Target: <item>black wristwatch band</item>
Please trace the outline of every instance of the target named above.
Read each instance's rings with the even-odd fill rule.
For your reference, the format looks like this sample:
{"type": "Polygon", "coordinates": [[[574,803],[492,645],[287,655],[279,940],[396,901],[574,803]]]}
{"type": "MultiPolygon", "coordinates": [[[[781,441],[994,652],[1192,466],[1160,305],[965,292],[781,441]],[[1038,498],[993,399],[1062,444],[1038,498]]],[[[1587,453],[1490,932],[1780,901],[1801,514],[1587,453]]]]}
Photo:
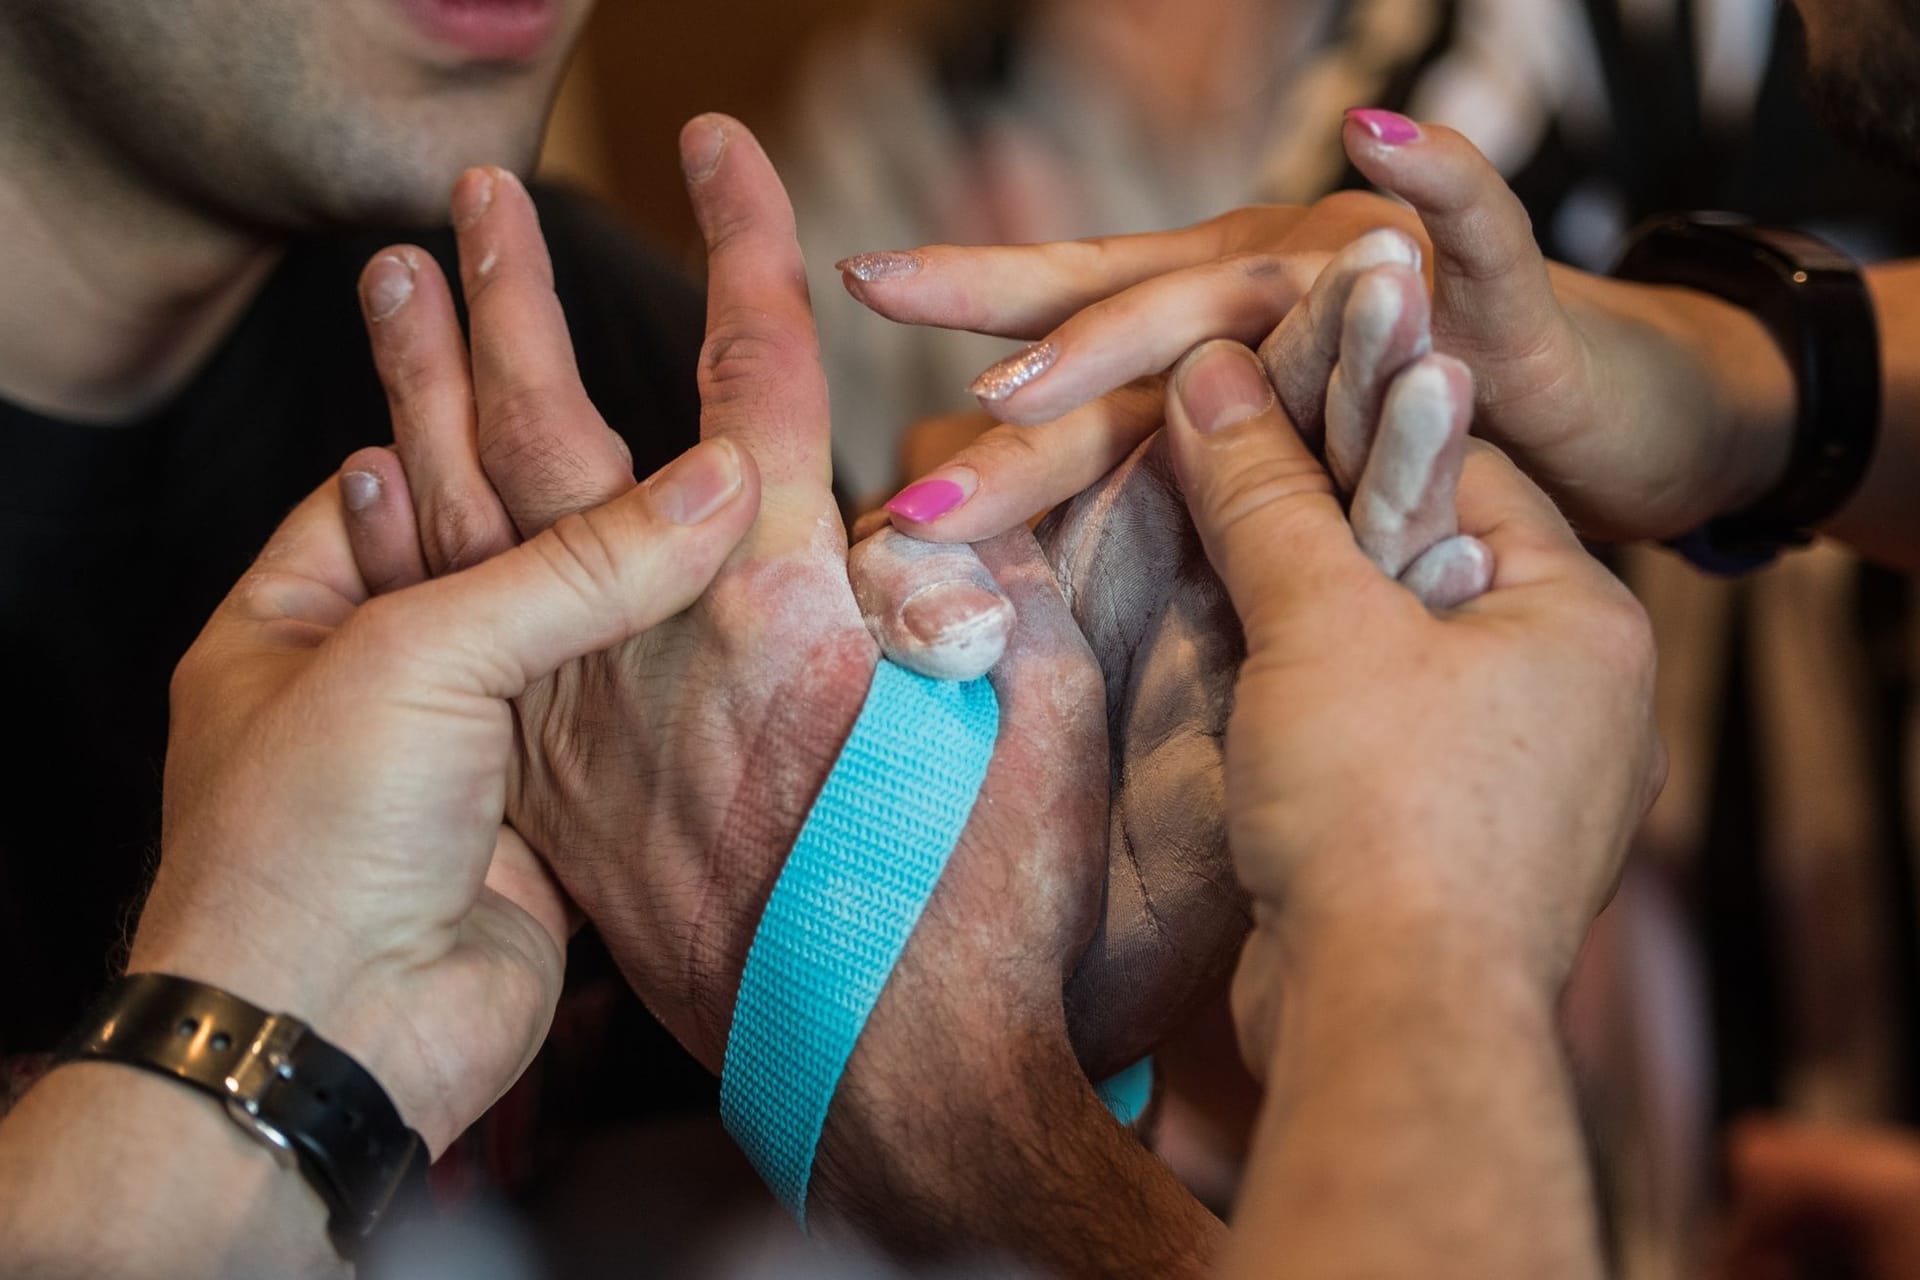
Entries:
{"type": "Polygon", "coordinates": [[[1717,296],[1751,313],[1765,325],[1793,367],[1799,408],[1787,467],[1773,489],[1745,508],[1716,518],[1672,543],[1700,568],[1719,573],[1741,573],[1768,563],[1784,548],[1809,543],[1812,529],[1838,512],[1865,477],[1877,440],[1881,397],[1879,335],[1871,296],[1854,262],[1833,247],[1805,233],[1752,226],[1724,214],[1689,214],[1660,216],[1639,227],[1613,274],[1621,279],[1688,287],[1717,296]]]}
{"type": "Polygon", "coordinates": [[[112,1061],[160,1073],[214,1095],[241,1127],[298,1168],[329,1209],[328,1231],[341,1255],[352,1260],[391,1208],[423,1203],[428,1159],[424,1140],[406,1125],[381,1085],[359,1063],[292,1016],[268,1013],[216,987],[165,974],[141,973],[123,977],[104,993],[61,1055],[64,1059],[112,1061]]]}

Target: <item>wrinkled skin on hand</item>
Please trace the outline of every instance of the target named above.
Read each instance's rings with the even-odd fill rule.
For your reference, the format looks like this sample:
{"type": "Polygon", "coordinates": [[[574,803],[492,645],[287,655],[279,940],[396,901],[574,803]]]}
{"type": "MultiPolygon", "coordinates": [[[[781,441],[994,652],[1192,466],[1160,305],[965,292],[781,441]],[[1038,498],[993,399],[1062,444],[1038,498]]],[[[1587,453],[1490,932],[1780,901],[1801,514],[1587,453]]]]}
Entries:
{"type": "MultiPolygon", "coordinates": [[[[1050,515],[1038,533],[1081,629],[1102,665],[1109,728],[1111,805],[1107,886],[1100,927],[1068,986],[1068,1012],[1083,1058],[1097,1075],[1148,1051],[1226,984],[1251,920],[1232,862],[1224,825],[1223,740],[1244,645],[1237,619],[1192,525],[1161,433],[1155,433],[1103,480],[1050,515]]],[[[1492,560],[1478,540],[1458,536],[1454,500],[1472,395],[1471,381],[1455,362],[1431,354],[1424,289],[1404,266],[1337,259],[1299,308],[1291,328],[1300,346],[1325,346],[1321,377],[1278,393],[1301,416],[1325,417],[1327,449],[1351,493],[1354,539],[1375,563],[1436,608],[1447,608],[1484,590],[1492,560]]]]}
{"type": "Polygon", "coordinates": [[[1189,518],[1162,436],[1157,434],[1097,485],[1050,515],[1037,532],[1079,625],[1102,666],[1110,744],[1110,807],[1106,897],[1100,926],[1068,985],[1068,1017],[1083,1060],[1097,1077],[1147,1052],[1189,1017],[1198,1000],[1225,987],[1251,920],[1247,897],[1234,875],[1224,827],[1223,739],[1244,644],[1237,618],[1189,518]]]}
{"type": "MultiPolygon", "coordinates": [[[[1026,529],[957,554],[922,555],[906,538],[868,548],[861,561],[893,597],[863,609],[848,578],[848,548],[830,488],[827,401],[789,206],[764,152],[738,122],[703,116],[682,139],[690,193],[709,248],[708,331],[699,366],[703,438],[749,454],[762,485],[759,518],[695,605],[616,649],[568,664],[515,700],[523,760],[510,786],[506,814],[604,936],[625,976],[675,1036],[712,1071],[721,1069],[739,977],[771,887],[864,702],[883,636],[911,633],[923,605],[954,592],[993,614],[1002,730],[981,799],[894,977],[920,991],[914,1033],[953,1042],[952,1070],[1020,1044],[1066,1042],[1061,987],[1092,928],[1098,897],[1105,789],[1097,669],[1026,529]]],[[[381,501],[356,513],[355,549],[367,574],[396,589],[412,577],[449,572],[543,531],[582,535],[568,515],[632,488],[626,454],[581,389],[533,206],[511,174],[474,170],[455,188],[454,213],[473,340],[463,342],[446,283],[416,251],[408,298],[387,308],[373,273],[412,251],[403,246],[377,257],[362,285],[375,357],[389,392],[399,457],[364,462],[382,470],[381,501]]],[[[915,1070],[877,1044],[862,1061],[878,1072],[915,1070]]],[[[881,1009],[863,1041],[896,1043],[881,1009]]],[[[588,566],[603,560],[584,544],[577,557],[588,566]]]]}

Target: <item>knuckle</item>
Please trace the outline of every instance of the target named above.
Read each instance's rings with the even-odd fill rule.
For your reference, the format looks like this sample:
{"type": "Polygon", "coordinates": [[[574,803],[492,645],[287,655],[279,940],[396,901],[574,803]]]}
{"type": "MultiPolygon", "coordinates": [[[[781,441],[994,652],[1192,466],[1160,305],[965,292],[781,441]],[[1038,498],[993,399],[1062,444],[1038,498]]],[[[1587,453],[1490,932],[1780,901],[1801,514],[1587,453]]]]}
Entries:
{"type": "Polygon", "coordinates": [[[819,358],[815,336],[771,319],[763,312],[743,313],[735,311],[717,317],[704,343],[699,358],[699,382],[702,395],[723,400],[770,383],[777,384],[805,373],[819,358]]]}
{"type": "Polygon", "coordinates": [[[435,503],[425,524],[428,551],[436,562],[436,573],[448,573],[481,562],[494,553],[496,539],[484,507],[475,500],[449,497],[435,503]]]}
{"type": "Polygon", "coordinates": [[[571,513],[560,518],[534,544],[551,570],[581,598],[594,601],[619,599],[624,567],[617,540],[606,526],[607,513],[595,511],[571,513]]]}
{"type": "Polygon", "coordinates": [[[1330,477],[1314,459],[1305,455],[1263,458],[1212,477],[1203,492],[1209,519],[1222,532],[1254,518],[1286,524],[1309,517],[1323,499],[1331,497],[1334,491],[1330,477]]]}

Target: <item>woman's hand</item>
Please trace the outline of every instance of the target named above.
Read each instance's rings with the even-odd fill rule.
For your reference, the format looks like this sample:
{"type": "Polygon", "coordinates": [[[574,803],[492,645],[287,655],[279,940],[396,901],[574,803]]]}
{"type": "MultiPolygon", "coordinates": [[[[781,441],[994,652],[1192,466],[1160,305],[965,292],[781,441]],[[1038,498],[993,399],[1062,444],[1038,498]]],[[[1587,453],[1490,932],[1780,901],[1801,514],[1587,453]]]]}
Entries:
{"type": "Polygon", "coordinates": [[[1126,384],[1161,373],[1192,344],[1218,336],[1258,346],[1290,419],[1310,442],[1320,439],[1339,321],[1296,305],[1334,253],[1360,254],[1359,271],[1387,260],[1387,241],[1363,250],[1370,231],[1389,226],[1416,235],[1431,266],[1434,342],[1469,365],[1478,387],[1477,426],[1542,483],[1587,537],[1671,536],[1757,497],[1784,465],[1794,397],[1789,371],[1775,344],[1752,316],[1703,294],[1604,280],[1544,263],[1520,203],[1486,159],[1457,133],[1378,111],[1353,111],[1344,130],[1347,152],[1363,174],[1406,205],[1359,193],[1335,194],[1307,209],[1250,207],[1182,231],[1001,249],[936,246],[899,254],[848,260],[847,287],[860,301],[892,319],[1036,339],[1034,346],[976,382],[983,406],[1004,422],[926,478],[948,482],[940,510],[921,499],[896,519],[919,537],[966,541],[1012,525],[1088,486],[1160,425],[1158,412],[1126,384]]]}

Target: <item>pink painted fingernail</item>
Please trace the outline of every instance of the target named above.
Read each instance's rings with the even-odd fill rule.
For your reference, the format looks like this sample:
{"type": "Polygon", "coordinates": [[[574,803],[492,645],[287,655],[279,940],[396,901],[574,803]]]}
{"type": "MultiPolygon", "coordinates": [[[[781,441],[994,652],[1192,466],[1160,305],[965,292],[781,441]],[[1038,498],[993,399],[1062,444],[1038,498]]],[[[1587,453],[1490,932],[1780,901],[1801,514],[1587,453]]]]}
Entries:
{"type": "MultiPolygon", "coordinates": [[[[971,494],[971,486],[963,487],[960,470],[956,469],[945,476],[928,477],[907,487],[884,505],[886,510],[911,522],[926,523],[941,517],[964,503],[971,494]]],[[[964,478],[972,481],[970,471],[964,478]]]]}
{"type": "Polygon", "coordinates": [[[1421,138],[1420,129],[1415,122],[1402,114],[1379,108],[1354,108],[1346,112],[1346,119],[1362,125],[1377,141],[1390,146],[1397,146],[1413,142],[1421,138]]]}
{"type": "Polygon", "coordinates": [[[908,252],[883,251],[863,253],[844,259],[834,265],[837,269],[859,281],[868,283],[894,280],[914,275],[921,269],[924,260],[917,254],[908,252]]]}
{"type": "Polygon", "coordinates": [[[990,402],[1004,401],[1018,390],[1038,379],[1057,361],[1058,348],[1051,341],[1044,341],[1027,347],[986,369],[970,384],[969,391],[979,399],[990,402]]]}

